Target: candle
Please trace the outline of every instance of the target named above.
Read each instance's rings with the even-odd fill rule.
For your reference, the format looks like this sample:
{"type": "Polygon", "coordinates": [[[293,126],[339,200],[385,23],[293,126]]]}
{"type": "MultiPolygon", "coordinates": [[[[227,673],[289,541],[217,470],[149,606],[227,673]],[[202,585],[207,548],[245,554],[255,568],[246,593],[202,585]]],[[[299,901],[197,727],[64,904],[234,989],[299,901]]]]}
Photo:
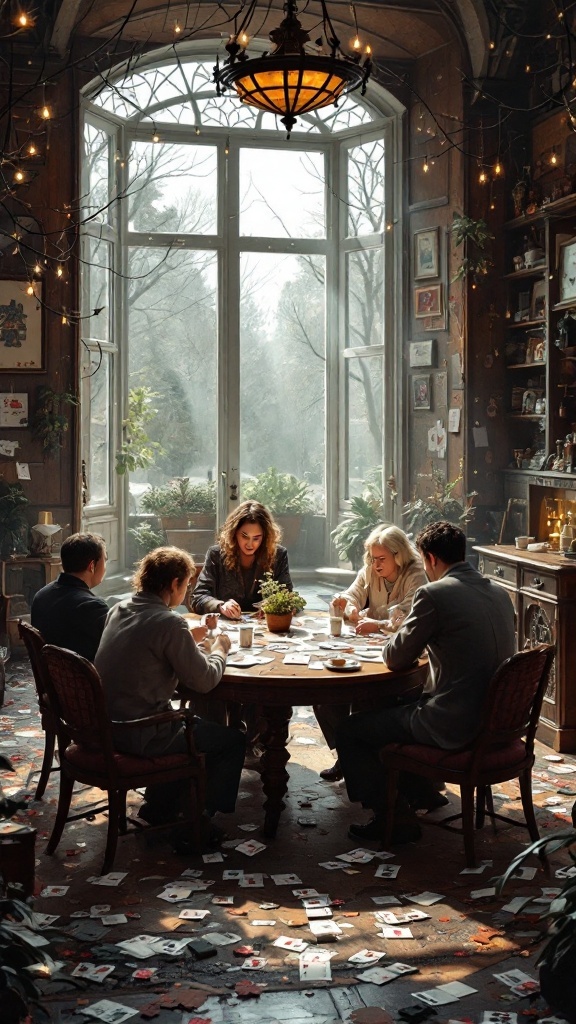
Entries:
{"type": "Polygon", "coordinates": [[[38,515],[38,524],[47,525],[51,525],[53,522],[53,516],[52,512],[48,511],[40,511],[38,515]]]}

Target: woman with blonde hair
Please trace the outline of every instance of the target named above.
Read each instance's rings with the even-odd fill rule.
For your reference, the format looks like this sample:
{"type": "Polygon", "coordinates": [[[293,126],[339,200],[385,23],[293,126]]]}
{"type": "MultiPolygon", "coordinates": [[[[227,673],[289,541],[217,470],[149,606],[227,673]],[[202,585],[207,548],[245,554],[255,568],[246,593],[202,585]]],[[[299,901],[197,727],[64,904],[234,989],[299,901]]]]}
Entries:
{"type": "MultiPolygon", "coordinates": [[[[331,603],[331,613],[342,616],[355,625],[357,634],[366,635],[376,632],[390,633],[398,629],[411,608],[413,596],[417,589],[428,582],[424,571],[419,553],[403,530],[396,526],[382,524],[373,529],[365,541],[364,565],[350,587],[343,593],[334,597],[331,603]]],[[[350,707],[321,705],[313,708],[329,749],[335,749],[335,735],[338,727],[350,713],[350,707]]],[[[338,760],[333,766],[320,772],[321,777],[329,781],[338,781],[343,777],[338,760]]],[[[355,704],[351,710],[360,710],[362,706],[355,704]]]]}
{"type": "Polygon", "coordinates": [[[403,530],[396,526],[381,525],[372,530],[365,542],[364,565],[349,589],[334,598],[331,605],[334,614],[341,614],[350,622],[356,625],[356,633],[363,635],[376,632],[393,632],[398,628],[410,610],[415,591],[427,582],[419,553],[403,530]]]}
{"type": "Polygon", "coordinates": [[[281,536],[280,529],[265,506],[255,501],[245,501],[230,513],[223,525],[218,543],[208,549],[203,567],[192,596],[193,610],[200,614],[217,612],[230,619],[240,620],[243,612],[253,611],[255,603],[261,600],[260,584],[265,573],[271,571],[274,579],[292,589],[287,552],[279,543],[281,536]]]}

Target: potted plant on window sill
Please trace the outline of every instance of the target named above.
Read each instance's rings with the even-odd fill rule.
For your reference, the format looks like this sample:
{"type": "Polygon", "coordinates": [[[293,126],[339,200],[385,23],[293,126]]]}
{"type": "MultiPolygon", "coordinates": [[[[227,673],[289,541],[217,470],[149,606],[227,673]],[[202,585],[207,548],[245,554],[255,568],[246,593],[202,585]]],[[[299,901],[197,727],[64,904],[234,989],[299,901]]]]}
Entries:
{"type": "Polygon", "coordinates": [[[257,476],[242,484],[242,500],[257,501],[266,506],[281,527],[284,546],[290,548],[295,547],[299,538],[303,515],[315,511],[309,484],[290,473],[281,473],[273,466],[257,476]]]}
{"type": "MultiPolygon", "coordinates": [[[[576,876],[566,878],[559,895],[552,900],[549,909],[541,916],[549,921],[548,939],[536,962],[539,968],[541,993],[553,1011],[563,1017],[571,1024],[576,1024],[576,986],[574,982],[574,964],[576,960],[576,876]]],[[[565,848],[576,847],[576,830],[559,832],[552,836],[543,838],[531,844],[515,857],[497,883],[497,892],[501,892],[506,883],[532,854],[539,856],[565,848]]],[[[572,864],[576,867],[576,852],[568,849],[572,864]]],[[[574,822],[574,807],[571,815],[574,822]]]]}
{"type": "Polygon", "coordinates": [[[289,629],[293,615],[304,608],[306,604],[305,599],[295,591],[290,591],[286,585],[273,579],[271,571],[265,574],[264,580],[261,585],[262,600],[261,609],[265,616],[268,630],[274,633],[285,632],[289,629]]]}
{"type": "Polygon", "coordinates": [[[159,517],[165,531],[190,529],[215,530],[216,498],[215,484],[211,481],[193,485],[187,477],[176,479],[162,486],[150,488],[141,498],[140,505],[143,512],[152,513],[159,517]]]}

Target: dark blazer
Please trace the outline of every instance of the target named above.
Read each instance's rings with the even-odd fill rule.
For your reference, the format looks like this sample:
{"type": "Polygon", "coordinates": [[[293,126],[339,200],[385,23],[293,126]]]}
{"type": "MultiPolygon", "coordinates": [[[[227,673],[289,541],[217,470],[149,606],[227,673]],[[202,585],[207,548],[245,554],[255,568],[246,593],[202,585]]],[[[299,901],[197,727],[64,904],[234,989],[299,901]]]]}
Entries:
{"type": "Polygon", "coordinates": [[[99,645],[109,608],[105,601],[93,593],[85,582],[74,575],[64,572],[59,575],[58,579],[39,590],[33,599],[31,607],[31,623],[42,635],[46,643],[53,644],[73,651],[93,662],[99,645]]]}
{"type": "Polygon", "coordinates": [[[409,667],[427,648],[431,671],[429,698],[414,706],[410,720],[410,727],[417,742],[454,750],[476,736],[488,683],[500,664],[515,653],[516,646],[513,605],[508,593],[497,584],[484,577],[466,561],[453,565],[440,580],[429,583],[416,591],[410,613],[399,630],[384,649],[384,658],[388,666],[395,670],[409,667]]]}
{"type": "MultiPolygon", "coordinates": [[[[203,567],[192,595],[193,610],[201,614],[218,611],[221,603],[232,599],[237,601],[243,611],[253,611],[254,603],[261,600],[260,581],[263,576],[263,570],[256,560],[253,570],[245,576],[239,571],[232,571],[226,568],[223,562],[220,546],[214,545],[208,549],[203,567]]],[[[285,584],[291,591],[292,587],[286,548],[278,545],[273,569],[273,579],[285,584]]]]}

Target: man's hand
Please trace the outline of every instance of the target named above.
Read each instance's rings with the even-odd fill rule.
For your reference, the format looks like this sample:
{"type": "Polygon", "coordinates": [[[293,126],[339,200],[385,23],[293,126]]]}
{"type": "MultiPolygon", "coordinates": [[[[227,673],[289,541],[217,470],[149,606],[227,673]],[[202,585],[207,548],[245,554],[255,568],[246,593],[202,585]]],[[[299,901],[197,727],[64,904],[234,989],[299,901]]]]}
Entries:
{"type": "Polygon", "coordinates": [[[241,618],[242,612],[240,605],[234,600],[230,599],[222,604],[219,610],[222,615],[229,619],[237,620],[241,618]]]}
{"type": "Polygon", "coordinates": [[[200,625],[192,628],[191,631],[192,636],[196,644],[200,644],[207,636],[208,630],[205,625],[200,625]]]}
{"type": "Polygon", "coordinates": [[[222,652],[225,656],[229,652],[231,645],[231,640],[227,633],[221,633],[216,638],[212,646],[212,652],[222,652]]]}
{"type": "Polygon", "coordinates": [[[367,618],[363,618],[357,625],[355,631],[357,635],[368,635],[372,633],[379,632],[380,625],[379,621],[367,618]]]}

